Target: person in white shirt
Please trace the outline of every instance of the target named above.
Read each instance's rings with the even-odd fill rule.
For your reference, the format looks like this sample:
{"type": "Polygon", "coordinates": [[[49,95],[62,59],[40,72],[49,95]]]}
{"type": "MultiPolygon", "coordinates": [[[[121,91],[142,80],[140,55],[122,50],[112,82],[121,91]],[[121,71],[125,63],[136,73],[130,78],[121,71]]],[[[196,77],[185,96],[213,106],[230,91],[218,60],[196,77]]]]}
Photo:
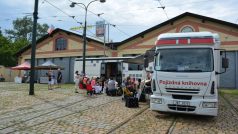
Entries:
{"type": "Polygon", "coordinates": [[[78,93],[79,87],[79,74],[77,70],[74,75],[75,89],[75,93],[78,93]]]}
{"type": "Polygon", "coordinates": [[[113,77],[111,77],[108,82],[108,91],[107,95],[111,95],[116,93],[117,89],[116,88],[116,83],[117,83],[114,79],[113,81],[113,77]]]}

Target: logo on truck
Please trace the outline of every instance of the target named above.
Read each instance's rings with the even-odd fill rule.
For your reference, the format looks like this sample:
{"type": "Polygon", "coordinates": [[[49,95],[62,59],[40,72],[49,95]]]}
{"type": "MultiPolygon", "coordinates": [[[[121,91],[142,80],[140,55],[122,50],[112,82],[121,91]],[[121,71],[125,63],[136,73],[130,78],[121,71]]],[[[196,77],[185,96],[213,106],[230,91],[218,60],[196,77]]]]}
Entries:
{"type": "Polygon", "coordinates": [[[201,82],[187,81],[182,81],[168,80],[161,80],[160,79],[159,84],[168,85],[180,85],[195,86],[206,86],[209,84],[206,82],[201,82]]]}

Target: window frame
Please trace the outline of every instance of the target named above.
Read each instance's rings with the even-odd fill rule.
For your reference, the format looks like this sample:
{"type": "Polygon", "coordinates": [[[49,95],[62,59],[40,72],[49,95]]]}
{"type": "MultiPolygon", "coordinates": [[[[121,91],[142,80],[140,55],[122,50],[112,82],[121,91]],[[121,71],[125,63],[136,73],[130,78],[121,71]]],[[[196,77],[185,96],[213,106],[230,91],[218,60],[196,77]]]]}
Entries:
{"type": "MultiPolygon", "coordinates": [[[[68,39],[64,37],[60,36],[58,37],[54,40],[54,51],[63,51],[68,49],[68,39]],[[59,47],[58,48],[59,43],[58,45],[58,40],[59,40],[62,39],[65,41],[65,48],[63,49],[58,49],[59,47]]],[[[62,45],[61,43],[60,45],[62,45]]]]}
{"type": "Polygon", "coordinates": [[[185,28],[189,28],[193,30],[188,32],[195,32],[195,30],[193,26],[189,25],[186,25],[184,26],[180,29],[180,33],[187,33],[183,31],[185,28]]]}

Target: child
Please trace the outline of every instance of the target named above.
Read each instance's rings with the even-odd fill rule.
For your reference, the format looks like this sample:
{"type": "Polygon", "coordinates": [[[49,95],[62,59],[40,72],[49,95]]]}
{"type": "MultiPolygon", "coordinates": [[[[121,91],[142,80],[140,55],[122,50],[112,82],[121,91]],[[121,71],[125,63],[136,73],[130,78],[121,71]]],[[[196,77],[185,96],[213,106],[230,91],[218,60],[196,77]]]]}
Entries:
{"type": "Polygon", "coordinates": [[[88,95],[92,96],[93,92],[93,89],[89,78],[88,77],[86,83],[87,95],[88,95]]]}
{"type": "Polygon", "coordinates": [[[88,76],[84,76],[83,79],[83,89],[88,89],[86,88],[87,82],[88,79],[90,79],[86,77],[88,76]]]}

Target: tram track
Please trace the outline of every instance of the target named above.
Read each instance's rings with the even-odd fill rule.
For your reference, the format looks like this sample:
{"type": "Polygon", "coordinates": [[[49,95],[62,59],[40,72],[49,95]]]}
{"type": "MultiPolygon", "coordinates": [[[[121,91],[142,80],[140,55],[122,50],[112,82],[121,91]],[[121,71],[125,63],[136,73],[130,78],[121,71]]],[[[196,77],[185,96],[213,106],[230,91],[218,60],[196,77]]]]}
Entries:
{"type": "Polygon", "coordinates": [[[118,124],[114,127],[108,131],[107,130],[106,134],[110,134],[117,130],[118,129],[122,126],[124,125],[133,119],[137,117],[147,110],[148,108],[149,110],[149,106],[144,107],[142,110],[141,110],[128,118],[122,122],[118,124]]]}
{"type": "MultiPolygon", "coordinates": [[[[85,99],[84,99],[80,101],[73,103],[72,103],[69,105],[64,106],[54,110],[50,111],[46,113],[44,113],[22,121],[18,121],[17,123],[14,123],[5,127],[1,128],[0,129],[0,133],[4,131],[6,129],[22,124],[32,120],[46,116],[54,113],[61,110],[70,110],[66,108],[68,108],[72,107],[74,105],[78,104],[82,102],[85,102],[85,100],[89,100],[92,98],[88,99],[89,98],[85,99]]],[[[108,100],[104,103],[100,104],[96,106],[87,106],[89,107],[82,110],[76,111],[78,110],[74,111],[70,111],[70,113],[68,114],[66,114],[62,116],[57,117],[44,121],[41,122],[30,126],[24,127],[24,129],[25,129],[36,126],[37,125],[38,125],[51,121],[65,117],[72,115],[77,113],[77,114],[85,111],[88,110],[95,108],[99,106],[107,105],[108,104],[118,100],[119,99],[114,99],[116,100],[108,100]]],[[[8,133],[12,133],[18,131],[19,131],[19,129],[17,129],[8,133]]]]}
{"type": "MultiPolygon", "coordinates": [[[[9,113],[18,111],[22,111],[26,109],[32,109],[34,107],[40,106],[46,104],[46,103],[50,105],[55,105],[55,107],[51,107],[51,108],[55,108],[64,106],[64,105],[60,105],[53,102],[62,101],[62,102],[68,99],[69,97],[65,97],[63,100],[62,98],[56,99],[49,101],[43,98],[34,96],[34,98],[38,99],[39,100],[43,101],[43,102],[33,105],[23,107],[12,110],[7,111],[1,114],[1,116],[5,114],[9,114],[9,113]]],[[[0,116],[0,120],[6,119],[9,118],[13,118],[17,116],[20,116],[32,113],[44,111],[48,109],[49,108],[45,108],[40,110],[35,110],[28,112],[22,113],[15,116],[1,117],[0,116]]],[[[79,101],[75,101],[76,102],[72,102],[65,105],[72,105],[73,105],[79,102],[79,101]]],[[[69,96],[71,97],[73,96],[69,96]]],[[[80,99],[80,103],[81,101],[80,99]]]]}
{"type": "MultiPolygon", "coordinates": [[[[149,105],[145,107],[130,117],[125,120],[108,131],[107,130],[106,134],[111,134],[118,133],[122,132],[120,130],[128,128],[124,126],[128,126],[129,127],[134,123],[131,123],[135,121],[135,122],[141,119],[144,120],[142,119],[146,120],[147,118],[144,116],[146,115],[149,113],[147,112],[151,113],[152,111],[148,111],[149,107],[149,105]],[[145,117],[144,119],[143,116],[145,117]]],[[[174,117],[172,119],[171,117],[171,122],[169,123],[167,129],[163,132],[167,134],[172,134],[174,129],[175,129],[176,124],[178,119],[177,115],[170,114],[172,115],[169,115],[174,117]]],[[[164,120],[163,118],[165,117],[166,118],[168,117],[167,114],[163,114],[161,115],[160,113],[160,120],[164,120]]],[[[131,133],[138,132],[135,128],[135,131],[131,131],[131,133]]],[[[153,118],[157,118],[159,117],[155,117],[153,118]]],[[[142,132],[144,133],[143,129],[142,132]]],[[[141,123],[143,124],[142,121],[141,123]]],[[[140,126],[139,124],[138,126],[140,126]]]]}
{"type": "MultiPolygon", "coordinates": [[[[223,95],[220,91],[219,94],[219,96],[222,98],[219,98],[224,100],[226,106],[232,109],[237,116],[238,116],[238,109],[228,100],[230,99],[227,99],[224,95],[224,93],[223,95]]],[[[168,129],[166,133],[167,134],[172,134],[178,120],[178,116],[175,115],[175,116],[172,122],[171,121],[171,125],[168,129]]],[[[222,100],[218,100],[220,101],[222,100]]]]}
{"type": "Polygon", "coordinates": [[[223,93],[220,92],[220,96],[224,99],[227,105],[229,105],[229,106],[236,114],[237,116],[238,114],[238,108],[237,108],[229,101],[230,100],[226,98],[223,93]]]}
{"type": "MultiPolygon", "coordinates": [[[[62,108],[66,108],[81,102],[85,100],[88,100],[86,99],[82,99],[84,100],[77,101],[64,105],[59,105],[50,101],[46,101],[43,103],[35,105],[30,106],[17,109],[11,112],[26,110],[24,109],[32,109],[30,108],[35,107],[46,104],[47,103],[51,105],[52,105],[54,106],[49,108],[51,109],[58,108],[60,108],[55,111],[62,109],[62,108]]],[[[12,116],[2,117],[0,117],[0,119],[1,120],[0,123],[2,120],[7,119],[15,118],[21,116],[22,116],[33,113],[36,113],[49,110],[48,106],[47,108],[42,109],[38,110],[34,110],[29,112],[26,112],[12,116]]]]}
{"type": "Polygon", "coordinates": [[[175,116],[174,117],[169,128],[167,130],[166,134],[172,134],[177,122],[177,118],[179,117],[175,116]]]}

